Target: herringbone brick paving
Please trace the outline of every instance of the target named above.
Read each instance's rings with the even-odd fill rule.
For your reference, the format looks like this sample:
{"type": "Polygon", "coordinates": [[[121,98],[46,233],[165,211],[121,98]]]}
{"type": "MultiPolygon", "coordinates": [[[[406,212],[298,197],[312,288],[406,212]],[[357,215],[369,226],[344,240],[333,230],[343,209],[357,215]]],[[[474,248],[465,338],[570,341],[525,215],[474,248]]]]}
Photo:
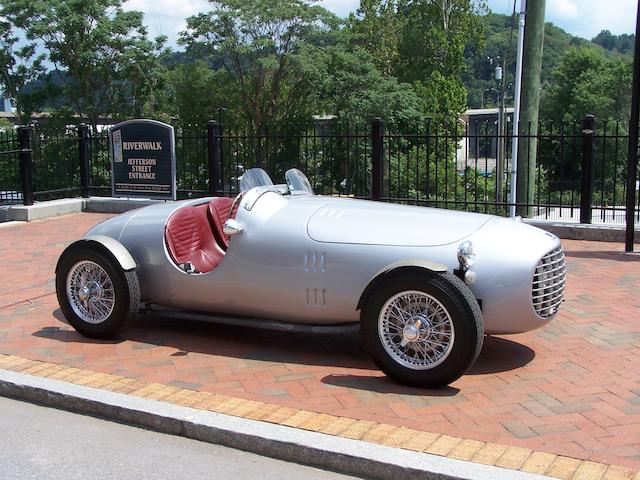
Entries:
{"type": "MultiPolygon", "coordinates": [[[[0,227],[0,352],[183,388],[221,394],[360,420],[346,429],[353,435],[369,421],[491,442],[638,469],[640,462],[640,257],[623,254],[619,244],[564,240],[569,272],[566,300],[557,319],[538,331],[512,336],[487,338],[481,355],[474,369],[446,390],[431,391],[408,388],[391,383],[372,365],[357,335],[325,337],[287,334],[188,322],[140,318],[119,341],[103,342],[82,338],[63,322],[54,293],[53,271],[58,255],[66,245],[107,215],[81,214],[25,224],[0,227]]],[[[442,445],[444,449],[474,449],[474,442],[442,445]]]]}

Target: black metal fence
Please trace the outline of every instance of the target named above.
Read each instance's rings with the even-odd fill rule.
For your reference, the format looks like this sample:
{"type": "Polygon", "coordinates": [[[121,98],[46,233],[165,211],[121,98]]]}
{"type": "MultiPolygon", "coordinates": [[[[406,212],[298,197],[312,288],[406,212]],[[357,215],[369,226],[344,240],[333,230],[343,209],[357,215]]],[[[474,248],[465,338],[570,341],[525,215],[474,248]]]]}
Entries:
{"type": "Polygon", "coordinates": [[[23,203],[21,182],[21,175],[19,169],[20,163],[19,158],[20,150],[18,144],[17,136],[14,131],[0,131],[0,205],[13,204],[19,204],[23,203]]]}
{"type": "MultiPolygon", "coordinates": [[[[277,181],[282,181],[285,170],[295,167],[306,173],[317,193],[354,197],[505,215],[513,204],[508,201],[512,177],[513,138],[510,133],[499,133],[494,121],[440,123],[429,119],[420,125],[387,126],[377,118],[368,125],[355,125],[334,120],[324,120],[302,125],[267,125],[254,130],[227,127],[212,121],[207,125],[176,128],[177,190],[179,198],[236,194],[239,178],[247,168],[261,166],[277,181]]],[[[534,135],[531,128],[517,139],[520,144],[537,143],[536,161],[527,157],[518,172],[524,189],[532,188],[529,200],[514,205],[531,217],[541,219],[624,224],[628,133],[622,124],[599,123],[586,116],[580,123],[558,125],[540,122],[534,135]]],[[[111,195],[111,177],[107,132],[91,133],[86,125],[76,127],[51,130],[34,127],[21,127],[14,131],[0,132],[0,203],[25,203],[72,196],[111,195]]],[[[636,194],[636,222],[640,221],[640,203],[636,194]]]]}

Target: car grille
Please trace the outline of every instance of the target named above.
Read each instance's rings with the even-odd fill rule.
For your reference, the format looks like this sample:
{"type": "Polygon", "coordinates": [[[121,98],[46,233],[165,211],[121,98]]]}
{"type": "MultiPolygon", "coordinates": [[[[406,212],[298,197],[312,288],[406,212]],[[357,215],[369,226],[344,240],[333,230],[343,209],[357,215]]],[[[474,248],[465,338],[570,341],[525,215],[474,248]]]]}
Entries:
{"type": "Polygon", "coordinates": [[[558,247],[548,253],[539,261],[534,274],[532,286],[532,297],[534,309],[539,316],[543,318],[548,318],[555,314],[563,300],[566,276],[565,265],[565,259],[562,247],[558,247]]]}

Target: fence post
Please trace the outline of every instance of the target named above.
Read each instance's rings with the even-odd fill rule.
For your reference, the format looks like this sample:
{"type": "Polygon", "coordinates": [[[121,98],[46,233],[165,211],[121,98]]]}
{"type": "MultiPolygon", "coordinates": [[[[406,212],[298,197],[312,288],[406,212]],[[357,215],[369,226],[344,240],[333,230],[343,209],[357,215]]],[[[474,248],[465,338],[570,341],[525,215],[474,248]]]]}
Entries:
{"type": "Polygon", "coordinates": [[[374,118],[372,122],[372,181],[371,196],[372,200],[378,201],[381,200],[382,194],[383,170],[384,146],[384,121],[380,118],[374,118]]]}
{"type": "Polygon", "coordinates": [[[219,143],[220,141],[220,126],[218,122],[214,120],[210,120],[207,125],[207,152],[208,174],[208,190],[210,196],[216,196],[218,192],[219,173],[220,153],[219,143]]]}
{"type": "Polygon", "coordinates": [[[580,214],[580,223],[592,224],[592,204],[594,181],[594,145],[595,117],[592,115],[586,115],[582,121],[582,166],[581,189],[580,214]]]}
{"type": "Polygon", "coordinates": [[[31,141],[31,136],[32,126],[18,126],[17,130],[19,154],[20,173],[23,198],[23,205],[28,206],[33,205],[34,201],[33,188],[33,171],[31,141]]]}
{"type": "Polygon", "coordinates": [[[79,153],[80,170],[81,192],[83,198],[89,198],[89,186],[90,182],[89,173],[89,128],[87,124],[82,123],[77,126],[79,153]]]}

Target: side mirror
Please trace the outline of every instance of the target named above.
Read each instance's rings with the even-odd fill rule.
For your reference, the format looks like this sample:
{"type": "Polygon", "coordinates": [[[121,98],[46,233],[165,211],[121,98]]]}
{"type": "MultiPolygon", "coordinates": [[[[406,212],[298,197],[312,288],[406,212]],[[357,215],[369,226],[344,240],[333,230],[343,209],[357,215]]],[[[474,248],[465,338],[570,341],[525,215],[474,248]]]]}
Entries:
{"type": "Polygon", "coordinates": [[[225,223],[223,227],[223,231],[225,235],[230,236],[243,233],[244,227],[238,222],[234,219],[229,218],[225,223]]]}

